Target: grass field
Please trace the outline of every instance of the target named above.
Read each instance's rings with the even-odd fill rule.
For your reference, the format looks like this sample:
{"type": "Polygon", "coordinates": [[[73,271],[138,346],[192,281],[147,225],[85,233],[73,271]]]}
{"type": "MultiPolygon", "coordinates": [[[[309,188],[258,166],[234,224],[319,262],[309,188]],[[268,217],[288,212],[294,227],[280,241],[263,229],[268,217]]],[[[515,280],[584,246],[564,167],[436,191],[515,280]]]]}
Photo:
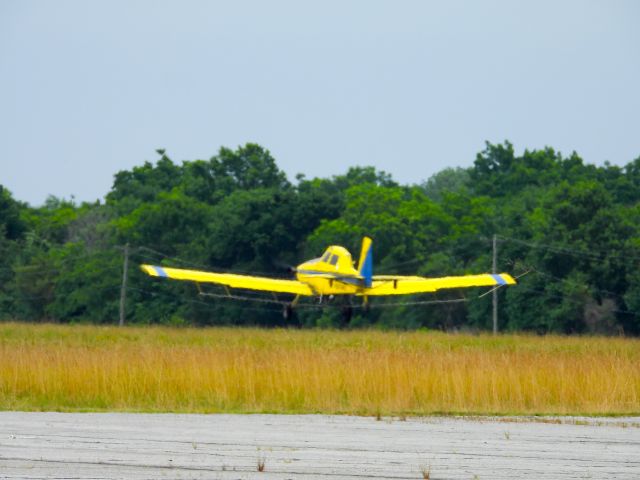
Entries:
{"type": "Polygon", "coordinates": [[[0,409],[5,410],[228,412],[332,413],[375,415],[403,415],[445,413],[488,414],[567,414],[608,415],[640,413],[640,339],[590,337],[455,335],[433,332],[323,331],[240,329],[225,328],[191,329],[39,325],[4,323],[0,325],[0,409]]]}

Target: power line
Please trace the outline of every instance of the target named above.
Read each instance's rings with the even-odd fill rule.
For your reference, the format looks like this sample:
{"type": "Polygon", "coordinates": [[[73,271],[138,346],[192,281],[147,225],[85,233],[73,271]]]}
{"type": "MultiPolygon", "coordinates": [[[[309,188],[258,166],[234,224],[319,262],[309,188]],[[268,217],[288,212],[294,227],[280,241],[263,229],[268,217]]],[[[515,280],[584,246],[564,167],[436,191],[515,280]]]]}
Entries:
{"type": "MultiPolygon", "coordinates": [[[[10,299],[26,300],[47,299],[55,300],[60,297],[68,298],[70,294],[66,293],[62,294],[60,293],[56,293],[55,290],[49,295],[35,295],[31,296],[27,295],[16,295],[10,292],[10,299]]],[[[113,286],[99,287],[94,290],[102,292],[113,290],[117,290],[121,288],[120,285],[115,285],[113,286]]]]}
{"type": "MultiPolygon", "coordinates": [[[[110,250],[101,250],[93,253],[87,252],[81,255],[67,256],[61,259],[55,259],[50,262],[57,265],[40,266],[39,264],[16,264],[6,267],[0,267],[0,271],[11,272],[17,273],[18,270],[34,268],[39,272],[60,272],[64,270],[63,266],[72,262],[76,262],[83,259],[91,257],[98,259],[100,259],[100,255],[109,251],[110,250]]],[[[117,268],[114,266],[110,265],[106,268],[117,268]]],[[[115,249],[118,247],[110,247],[115,249]]]]}
{"type": "MultiPolygon", "coordinates": [[[[549,297],[564,301],[565,300],[578,305],[584,305],[586,302],[575,299],[570,296],[566,295],[561,295],[549,292],[545,290],[535,289],[530,287],[524,286],[519,286],[518,289],[531,292],[541,294],[540,296],[549,297]]],[[[617,309],[612,309],[611,312],[615,313],[628,314],[636,316],[640,316],[640,313],[634,311],[617,309]]]]}
{"type": "Polygon", "coordinates": [[[566,246],[560,246],[548,244],[532,242],[504,236],[498,234],[498,238],[504,241],[508,241],[532,248],[548,250],[563,254],[579,257],[586,257],[600,260],[614,258],[618,258],[626,260],[631,258],[636,259],[640,259],[640,256],[636,256],[628,254],[617,254],[610,252],[600,252],[587,251],[566,246]]]}
{"type": "MultiPolygon", "coordinates": [[[[552,245],[527,241],[505,236],[497,235],[502,241],[513,242],[531,248],[544,249],[570,255],[598,260],[617,258],[640,258],[630,255],[625,256],[610,252],[604,253],[590,252],[565,246],[552,245]]],[[[100,258],[100,256],[127,247],[117,246],[112,246],[106,249],[93,252],[84,252],[77,255],[69,255],[58,261],[57,267],[40,268],[36,265],[25,265],[6,268],[1,268],[0,271],[11,271],[15,273],[15,269],[20,267],[33,268],[33,274],[41,274],[49,272],[65,273],[62,265],[90,257],[100,258]]],[[[444,300],[423,300],[380,303],[373,303],[366,307],[362,305],[352,305],[351,308],[387,308],[418,305],[430,305],[464,303],[472,301],[475,297],[444,300]]],[[[282,306],[287,305],[291,302],[280,300],[273,300],[259,297],[260,293],[249,292],[244,295],[235,295],[207,293],[202,296],[231,300],[277,305],[282,306]]],[[[180,263],[208,269],[212,267],[178,257],[174,257],[145,246],[132,248],[131,255],[141,258],[154,260],[156,259],[142,252],[147,252],[180,263]]],[[[178,302],[198,304],[210,307],[215,306],[209,302],[189,300],[172,295],[124,286],[123,291],[133,290],[154,296],[159,295],[166,297],[170,297],[178,302]]],[[[555,295],[547,291],[536,290],[520,286],[524,290],[544,295],[548,298],[556,298],[580,304],[585,303],[565,295],[555,295]]],[[[26,300],[45,299],[52,301],[59,298],[60,294],[56,294],[54,289],[51,294],[30,296],[19,295],[11,296],[16,300],[26,300]]],[[[318,309],[323,308],[340,308],[346,305],[330,304],[299,303],[296,308],[318,309]]],[[[576,285],[575,281],[554,276],[535,267],[530,267],[531,271],[540,275],[551,278],[559,282],[576,285]]],[[[590,291],[614,297],[624,304],[624,298],[619,294],[602,289],[591,288],[587,285],[590,291]]],[[[426,258],[415,258],[386,267],[392,268],[426,261],[426,258]]],[[[628,310],[616,309],[612,312],[623,314],[640,315],[636,312],[628,310]]],[[[98,292],[106,292],[119,288],[118,286],[96,288],[98,292]]],[[[107,265],[101,272],[110,272],[120,268],[115,265],[107,265]]],[[[248,309],[275,312],[273,308],[259,308],[243,307],[248,309]]],[[[222,271],[230,271],[226,269],[218,269],[222,271]]],[[[518,263],[511,261],[514,266],[518,263]]]]}
{"type": "MultiPolygon", "coordinates": [[[[561,282],[576,286],[580,286],[580,284],[570,279],[558,277],[548,273],[540,270],[534,267],[530,267],[531,271],[545,277],[553,279],[559,282],[561,282]]],[[[596,293],[602,293],[604,297],[612,296],[620,299],[624,301],[624,297],[617,293],[602,289],[598,289],[588,284],[586,286],[592,291],[596,293]]]]}
{"type": "MultiPolygon", "coordinates": [[[[209,266],[188,260],[183,259],[179,257],[173,256],[167,254],[151,248],[144,246],[139,246],[137,250],[144,250],[152,253],[164,258],[176,261],[176,262],[200,268],[212,268],[209,266]]],[[[147,258],[152,259],[152,257],[144,257],[147,258]]]]}
{"type": "MultiPolygon", "coordinates": [[[[206,271],[215,271],[225,273],[250,274],[255,274],[269,276],[273,278],[290,278],[290,275],[286,276],[281,275],[279,276],[274,274],[274,272],[250,271],[245,271],[237,269],[230,270],[226,268],[218,267],[211,265],[207,265],[183,259],[179,257],[169,255],[148,247],[140,246],[138,249],[147,251],[162,257],[162,258],[174,261],[181,264],[202,269],[206,271]]],[[[153,261],[158,261],[156,258],[145,255],[144,254],[136,253],[137,256],[153,261]]]]}

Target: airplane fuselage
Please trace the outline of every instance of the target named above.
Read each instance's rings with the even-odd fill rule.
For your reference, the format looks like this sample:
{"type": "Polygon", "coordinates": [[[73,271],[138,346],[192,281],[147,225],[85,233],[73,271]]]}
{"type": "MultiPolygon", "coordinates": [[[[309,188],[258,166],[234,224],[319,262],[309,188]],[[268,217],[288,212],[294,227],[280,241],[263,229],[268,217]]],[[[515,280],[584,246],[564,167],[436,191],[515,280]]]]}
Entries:
{"type": "Polygon", "coordinates": [[[296,277],[298,281],[305,283],[318,295],[339,295],[360,294],[364,289],[364,280],[355,268],[350,252],[343,247],[339,246],[330,246],[321,257],[300,264],[296,269],[296,277]]]}

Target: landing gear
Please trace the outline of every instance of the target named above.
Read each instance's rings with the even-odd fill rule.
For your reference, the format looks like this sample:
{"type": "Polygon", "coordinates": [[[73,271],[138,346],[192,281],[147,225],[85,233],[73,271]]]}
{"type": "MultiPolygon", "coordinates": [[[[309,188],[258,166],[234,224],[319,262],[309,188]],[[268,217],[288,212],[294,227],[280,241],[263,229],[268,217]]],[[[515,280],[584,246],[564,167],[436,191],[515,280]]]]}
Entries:
{"type": "Polygon", "coordinates": [[[297,295],[293,300],[291,303],[284,304],[283,311],[283,319],[287,322],[288,322],[293,318],[294,314],[294,308],[297,304],[299,300],[299,295],[297,295]]]}

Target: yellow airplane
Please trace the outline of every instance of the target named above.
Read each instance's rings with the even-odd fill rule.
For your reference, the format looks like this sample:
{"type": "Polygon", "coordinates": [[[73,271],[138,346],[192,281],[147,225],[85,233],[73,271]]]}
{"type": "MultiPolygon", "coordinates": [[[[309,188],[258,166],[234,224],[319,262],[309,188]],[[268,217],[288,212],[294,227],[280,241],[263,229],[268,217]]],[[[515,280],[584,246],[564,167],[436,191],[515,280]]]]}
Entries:
{"type": "MultiPolygon", "coordinates": [[[[366,307],[369,297],[374,296],[400,295],[433,292],[443,289],[474,287],[512,285],[516,283],[512,276],[506,273],[496,274],[485,274],[429,278],[417,276],[373,275],[372,239],[364,236],[357,269],[350,253],[342,246],[329,246],[321,257],[304,262],[295,268],[296,280],[290,280],[225,273],[217,273],[173,268],[151,265],[141,265],[142,270],[151,276],[190,281],[198,283],[211,283],[230,288],[293,294],[295,298],[284,310],[285,319],[290,316],[291,310],[302,296],[314,296],[319,298],[345,295],[362,297],[366,307]]],[[[346,316],[351,314],[350,308],[346,316]]]]}

